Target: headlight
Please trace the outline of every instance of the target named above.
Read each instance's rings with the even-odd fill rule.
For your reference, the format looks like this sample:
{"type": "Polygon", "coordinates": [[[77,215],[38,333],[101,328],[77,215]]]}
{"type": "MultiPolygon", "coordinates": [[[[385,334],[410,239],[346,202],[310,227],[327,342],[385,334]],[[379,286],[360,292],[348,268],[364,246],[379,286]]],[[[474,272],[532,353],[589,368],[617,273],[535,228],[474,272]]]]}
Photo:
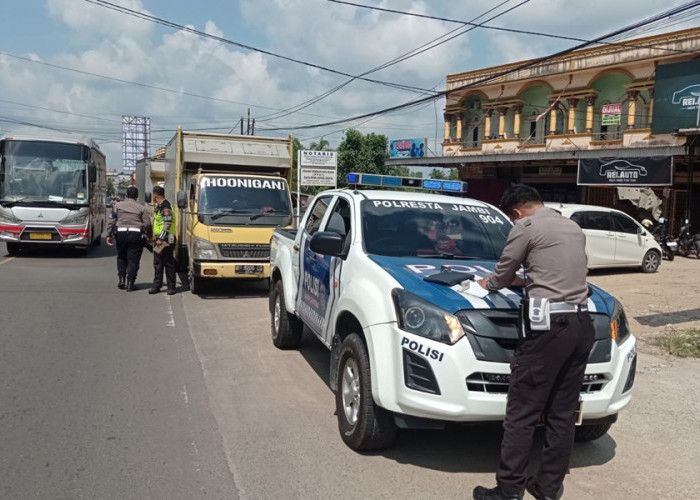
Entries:
{"type": "Polygon", "coordinates": [[[88,219],[89,215],[89,211],[77,211],[75,212],[71,212],[67,217],[63,219],[62,224],[67,225],[81,225],[86,223],[88,219]]]}
{"type": "Polygon", "coordinates": [[[622,344],[630,335],[630,331],[629,324],[622,305],[617,299],[615,299],[613,312],[610,323],[611,333],[612,340],[615,340],[618,345],[622,344]]]}
{"type": "Polygon", "coordinates": [[[401,289],[394,289],[392,293],[397,315],[399,328],[405,331],[448,344],[454,344],[465,335],[458,318],[444,310],[422,299],[411,293],[401,289]]]}
{"type": "Polygon", "coordinates": [[[213,244],[205,240],[199,239],[194,239],[192,253],[193,259],[198,260],[216,260],[216,254],[215,249],[213,244]]]}
{"type": "Polygon", "coordinates": [[[9,212],[7,212],[0,210],[0,223],[17,224],[21,223],[21,221],[15,217],[9,212]]]}

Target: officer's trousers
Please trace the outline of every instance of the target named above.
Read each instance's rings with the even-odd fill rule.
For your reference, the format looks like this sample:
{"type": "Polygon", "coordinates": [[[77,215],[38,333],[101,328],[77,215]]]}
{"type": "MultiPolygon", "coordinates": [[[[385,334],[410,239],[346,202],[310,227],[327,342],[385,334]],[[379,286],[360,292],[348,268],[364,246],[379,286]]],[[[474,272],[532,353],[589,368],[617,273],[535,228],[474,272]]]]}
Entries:
{"type": "Polygon", "coordinates": [[[163,272],[165,271],[167,286],[168,290],[176,290],[176,262],[173,251],[174,245],[168,245],[159,252],[154,252],[154,271],[153,288],[161,288],[163,281],[163,272]]]}
{"type": "Polygon", "coordinates": [[[117,253],[117,267],[119,277],[123,277],[128,281],[135,282],[139,268],[143,247],[142,237],[141,232],[133,231],[118,231],[115,236],[117,253]]]}
{"type": "Polygon", "coordinates": [[[569,458],[574,441],[575,427],[575,414],[586,364],[594,339],[594,330],[591,318],[587,312],[551,314],[551,330],[534,333],[519,344],[511,364],[511,374],[499,468],[497,474],[498,485],[505,493],[516,493],[524,491],[527,480],[526,473],[532,446],[535,427],[543,412],[545,417],[545,442],[538,473],[535,479],[544,495],[555,497],[563,481],[568,468],[569,458]]]}

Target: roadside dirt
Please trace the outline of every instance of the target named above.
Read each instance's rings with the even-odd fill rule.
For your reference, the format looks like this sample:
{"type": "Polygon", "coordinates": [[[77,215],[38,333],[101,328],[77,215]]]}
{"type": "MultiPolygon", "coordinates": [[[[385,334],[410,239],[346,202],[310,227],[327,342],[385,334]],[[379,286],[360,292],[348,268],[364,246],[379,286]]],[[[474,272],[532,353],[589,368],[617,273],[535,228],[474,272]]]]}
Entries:
{"type": "Polygon", "coordinates": [[[700,261],[694,257],[677,257],[672,261],[664,260],[656,273],[646,274],[636,269],[618,270],[602,270],[590,271],[588,279],[592,283],[611,293],[621,301],[625,309],[632,332],[638,338],[638,350],[652,354],[660,354],[661,350],[652,343],[653,339],[668,331],[700,327],[700,261]]]}

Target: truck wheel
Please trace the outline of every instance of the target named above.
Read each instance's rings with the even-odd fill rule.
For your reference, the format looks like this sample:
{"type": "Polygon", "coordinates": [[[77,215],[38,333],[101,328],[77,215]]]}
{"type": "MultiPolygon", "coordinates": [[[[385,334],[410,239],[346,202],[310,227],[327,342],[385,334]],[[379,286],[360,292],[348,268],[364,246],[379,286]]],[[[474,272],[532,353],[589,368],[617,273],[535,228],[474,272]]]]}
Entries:
{"type": "Polygon", "coordinates": [[[11,242],[7,242],[6,245],[8,255],[13,256],[18,254],[20,250],[20,244],[11,242]]]}
{"type": "Polygon", "coordinates": [[[371,392],[371,375],[369,361],[366,349],[360,336],[356,334],[350,334],[343,342],[340,349],[336,379],[337,384],[336,399],[336,411],[339,429],[343,441],[352,449],[357,451],[366,450],[376,450],[386,448],[394,442],[397,430],[392,413],[376,405],[371,392]]]}
{"type": "Polygon", "coordinates": [[[650,250],[646,252],[643,258],[641,268],[643,273],[651,273],[656,272],[660,264],[661,257],[655,250],[650,250]]]}
{"type": "Polygon", "coordinates": [[[193,272],[191,266],[188,271],[188,281],[191,294],[199,294],[203,292],[203,281],[201,277],[195,276],[193,272]]]}
{"type": "Polygon", "coordinates": [[[288,349],[298,347],[300,343],[303,329],[303,324],[296,316],[292,315],[287,312],[282,281],[278,280],[271,288],[272,307],[271,312],[271,335],[274,346],[280,349],[288,349]]]}
{"type": "Polygon", "coordinates": [[[575,428],[575,442],[589,442],[600,438],[608,432],[612,425],[612,423],[607,423],[603,424],[582,425],[575,428]]]}

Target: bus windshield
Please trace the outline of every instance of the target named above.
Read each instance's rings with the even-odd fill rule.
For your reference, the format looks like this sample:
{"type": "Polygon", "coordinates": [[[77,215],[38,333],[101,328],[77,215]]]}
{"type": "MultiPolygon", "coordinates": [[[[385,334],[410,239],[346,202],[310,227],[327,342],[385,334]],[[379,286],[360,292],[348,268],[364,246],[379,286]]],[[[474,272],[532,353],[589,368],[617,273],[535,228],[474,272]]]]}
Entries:
{"type": "Polygon", "coordinates": [[[211,224],[230,225],[256,225],[271,226],[287,225],[291,216],[291,212],[288,187],[285,180],[278,178],[272,178],[209,176],[203,178],[200,183],[199,214],[211,224]]]}
{"type": "Polygon", "coordinates": [[[0,166],[0,200],[4,202],[55,202],[73,204],[88,204],[87,181],[87,164],[88,150],[86,146],[78,144],[35,141],[5,140],[2,146],[2,160],[0,166]]]}

